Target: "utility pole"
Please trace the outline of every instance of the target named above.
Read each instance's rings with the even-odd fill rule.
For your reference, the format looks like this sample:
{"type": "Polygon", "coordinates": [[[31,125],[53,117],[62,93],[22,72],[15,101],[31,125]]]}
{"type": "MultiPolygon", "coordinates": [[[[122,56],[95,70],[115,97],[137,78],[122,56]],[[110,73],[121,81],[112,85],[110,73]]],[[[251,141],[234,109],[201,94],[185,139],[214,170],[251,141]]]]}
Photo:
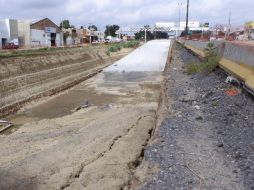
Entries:
{"type": "Polygon", "coordinates": [[[145,44],[147,41],[147,28],[145,26],[145,44]]]}
{"type": "Polygon", "coordinates": [[[229,27],[228,34],[230,37],[231,25],[231,10],[229,13],[229,27]]]}
{"type": "Polygon", "coordinates": [[[186,20],[186,36],[188,33],[188,28],[189,14],[189,0],[187,0],[187,7],[186,20]]]}
{"type": "Polygon", "coordinates": [[[180,25],[181,21],[181,7],[183,3],[182,2],[178,2],[179,10],[179,29],[178,38],[180,36],[181,32],[181,23],[180,25]]]}
{"type": "Polygon", "coordinates": [[[64,35],[63,24],[64,22],[62,20],[62,28],[61,26],[62,30],[62,46],[64,46],[64,35]]]}

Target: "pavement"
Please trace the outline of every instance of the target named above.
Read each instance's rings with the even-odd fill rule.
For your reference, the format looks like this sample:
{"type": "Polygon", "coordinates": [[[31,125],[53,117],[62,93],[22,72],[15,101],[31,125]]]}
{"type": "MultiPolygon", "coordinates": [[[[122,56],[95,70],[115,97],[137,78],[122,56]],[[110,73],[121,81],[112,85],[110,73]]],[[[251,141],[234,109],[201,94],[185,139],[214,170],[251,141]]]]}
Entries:
{"type": "Polygon", "coordinates": [[[13,122],[18,121],[23,124],[16,127],[0,136],[1,145],[0,150],[0,190],[10,189],[25,190],[36,189],[40,190],[49,189],[96,189],[113,190],[128,189],[132,183],[134,172],[142,160],[144,151],[151,137],[156,125],[157,114],[161,93],[161,85],[164,78],[163,72],[168,56],[171,41],[160,40],[149,42],[118,62],[106,69],[101,73],[73,88],[52,98],[33,103],[24,108],[17,116],[13,116],[13,122]],[[51,118],[47,113],[60,103],[64,113],[51,118]],[[65,112],[65,109],[71,109],[74,113],[65,112]],[[82,107],[77,111],[73,111],[74,107],[82,107]],[[64,107],[71,104],[73,107],[64,107]]]}

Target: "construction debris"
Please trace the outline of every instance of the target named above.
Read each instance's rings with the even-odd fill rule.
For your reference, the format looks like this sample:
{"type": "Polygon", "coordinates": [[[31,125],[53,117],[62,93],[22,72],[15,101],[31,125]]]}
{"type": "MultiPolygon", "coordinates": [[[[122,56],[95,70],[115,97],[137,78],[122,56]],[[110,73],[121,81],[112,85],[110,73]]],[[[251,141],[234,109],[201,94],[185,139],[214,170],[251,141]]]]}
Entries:
{"type": "Polygon", "coordinates": [[[0,120],[0,133],[1,133],[6,130],[13,126],[13,124],[12,123],[8,121],[0,120]]]}
{"type": "Polygon", "coordinates": [[[89,103],[89,101],[86,101],[79,106],[72,110],[72,112],[76,112],[82,109],[83,109],[87,108],[91,106],[89,103]]]}

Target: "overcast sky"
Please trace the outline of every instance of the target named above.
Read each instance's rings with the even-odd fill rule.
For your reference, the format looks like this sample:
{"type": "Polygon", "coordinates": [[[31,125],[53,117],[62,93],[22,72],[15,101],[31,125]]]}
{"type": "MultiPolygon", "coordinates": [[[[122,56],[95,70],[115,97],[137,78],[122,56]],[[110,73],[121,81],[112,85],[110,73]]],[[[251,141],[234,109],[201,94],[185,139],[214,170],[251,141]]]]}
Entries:
{"type": "MultiPolygon", "coordinates": [[[[177,22],[179,9],[178,2],[182,2],[181,11],[182,20],[184,20],[186,12],[186,0],[0,0],[0,5],[1,9],[0,14],[0,18],[5,18],[24,19],[35,20],[47,17],[53,20],[58,25],[62,19],[69,19],[73,25],[79,27],[88,23],[93,23],[101,28],[108,24],[117,24],[121,26],[138,25],[148,24],[152,25],[156,22],[165,21],[177,22]]],[[[204,22],[209,22],[213,25],[218,24],[227,24],[230,10],[232,13],[232,24],[242,24],[247,21],[254,20],[254,0],[190,0],[190,20],[204,22]]]]}

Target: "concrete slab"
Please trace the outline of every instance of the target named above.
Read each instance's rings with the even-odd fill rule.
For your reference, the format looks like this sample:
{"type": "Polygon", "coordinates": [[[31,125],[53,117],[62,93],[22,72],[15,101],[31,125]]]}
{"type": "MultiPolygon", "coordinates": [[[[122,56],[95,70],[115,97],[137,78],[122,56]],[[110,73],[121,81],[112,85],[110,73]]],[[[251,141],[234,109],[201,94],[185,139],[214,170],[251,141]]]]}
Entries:
{"type": "Polygon", "coordinates": [[[166,62],[168,55],[169,49],[171,42],[170,40],[155,40],[149,42],[137,49],[133,52],[124,58],[120,60],[113,65],[105,69],[104,72],[134,72],[141,71],[143,72],[148,71],[152,72],[159,71],[163,71],[165,67],[166,62]]]}

